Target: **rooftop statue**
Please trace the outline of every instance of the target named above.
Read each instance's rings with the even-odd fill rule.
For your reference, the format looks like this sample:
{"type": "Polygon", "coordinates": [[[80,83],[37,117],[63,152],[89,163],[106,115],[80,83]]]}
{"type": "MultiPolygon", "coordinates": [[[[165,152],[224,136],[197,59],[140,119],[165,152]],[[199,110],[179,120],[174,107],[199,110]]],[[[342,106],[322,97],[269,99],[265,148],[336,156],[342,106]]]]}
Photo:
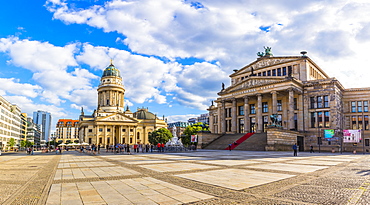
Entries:
{"type": "Polygon", "coordinates": [[[273,56],[273,55],[271,51],[271,47],[265,47],[264,45],[265,52],[265,56],[273,56]]]}
{"type": "Polygon", "coordinates": [[[271,47],[265,47],[264,45],[265,52],[257,52],[257,56],[262,57],[269,56],[273,56],[272,52],[271,51],[271,47]]]}

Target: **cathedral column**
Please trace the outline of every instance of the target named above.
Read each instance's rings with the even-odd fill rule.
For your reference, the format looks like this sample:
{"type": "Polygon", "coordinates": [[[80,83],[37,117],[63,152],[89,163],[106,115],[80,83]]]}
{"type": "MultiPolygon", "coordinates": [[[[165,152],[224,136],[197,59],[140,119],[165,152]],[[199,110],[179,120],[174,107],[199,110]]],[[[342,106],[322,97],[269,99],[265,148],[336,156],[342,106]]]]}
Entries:
{"type": "Polygon", "coordinates": [[[107,127],[105,124],[103,130],[104,131],[103,138],[106,146],[107,144],[108,146],[107,133],[106,135],[107,131],[107,127]]]}
{"type": "Polygon", "coordinates": [[[232,110],[231,108],[232,116],[232,122],[231,129],[232,133],[237,133],[237,102],[235,98],[233,98],[232,101],[232,110]]]}
{"type": "Polygon", "coordinates": [[[225,113],[226,115],[225,110],[225,102],[223,99],[222,103],[221,112],[221,122],[220,120],[221,126],[221,133],[224,134],[226,133],[226,118],[225,113]]]}
{"type": "Polygon", "coordinates": [[[271,92],[272,96],[272,114],[276,114],[277,112],[277,92],[275,91],[273,91],[271,92]]]}
{"type": "Polygon", "coordinates": [[[246,133],[250,132],[250,125],[249,112],[250,114],[249,105],[249,100],[248,96],[244,96],[244,132],[246,133]]]}
{"type": "Polygon", "coordinates": [[[261,94],[257,94],[257,102],[258,100],[257,105],[256,113],[257,119],[257,133],[262,133],[263,129],[263,125],[262,112],[262,96],[261,94]]]}
{"type": "Polygon", "coordinates": [[[288,106],[288,128],[289,130],[294,129],[294,93],[293,89],[289,89],[288,106]]]}

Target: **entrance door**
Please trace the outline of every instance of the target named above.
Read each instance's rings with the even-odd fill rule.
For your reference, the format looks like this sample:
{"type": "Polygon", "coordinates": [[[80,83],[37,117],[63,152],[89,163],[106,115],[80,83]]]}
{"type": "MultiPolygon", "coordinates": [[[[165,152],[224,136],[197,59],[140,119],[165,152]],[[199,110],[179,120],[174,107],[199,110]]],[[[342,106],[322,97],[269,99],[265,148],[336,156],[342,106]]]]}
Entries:
{"type": "Polygon", "coordinates": [[[257,127],[256,126],[256,121],[255,117],[251,117],[250,120],[250,132],[256,132],[257,127]]]}
{"type": "Polygon", "coordinates": [[[299,152],[304,151],[304,137],[302,136],[297,136],[297,144],[299,147],[299,151],[301,151],[299,152]]]}
{"type": "Polygon", "coordinates": [[[239,118],[239,133],[244,133],[244,119],[243,118],[239,118]]]}

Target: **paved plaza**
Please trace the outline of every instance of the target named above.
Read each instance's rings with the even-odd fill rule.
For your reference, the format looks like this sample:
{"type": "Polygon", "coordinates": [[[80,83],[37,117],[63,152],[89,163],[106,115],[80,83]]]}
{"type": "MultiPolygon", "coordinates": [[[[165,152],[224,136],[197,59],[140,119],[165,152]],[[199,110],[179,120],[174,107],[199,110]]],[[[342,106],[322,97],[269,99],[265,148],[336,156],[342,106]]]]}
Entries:
{"type": "Polygon", "coordinates": [[[131,155],[107,153],[103,150],[101,154],[81,153],[74,151],[65,152],[61,155],[36,152],[34,156],[23,153],[6,153],[0,156],[0,204],[46,204],[50,205],[59,204],[69,205],[88,204],[189,204],[370,204],[370,155],[343,153],[299,153],[299,157],[293,157],[291,152],[261,152],[217,150],[219,151],[201,150],[191,152],[169,153],[136,153],[131,155]]]}

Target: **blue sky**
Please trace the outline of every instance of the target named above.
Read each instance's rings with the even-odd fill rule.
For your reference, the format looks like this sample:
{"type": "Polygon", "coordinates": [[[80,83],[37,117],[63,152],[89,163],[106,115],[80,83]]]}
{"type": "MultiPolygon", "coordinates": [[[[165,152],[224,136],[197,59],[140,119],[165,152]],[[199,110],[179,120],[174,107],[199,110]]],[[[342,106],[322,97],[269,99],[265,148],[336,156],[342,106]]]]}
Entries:
{"type": "Polygon", "coordinates": [[[256,53],[263,50],[263,46],[270,46],[275,56],[299,55],[300,51],[306,50],[308,54],[329,76],[337,78],[346,88],[357,87],[370,87],[369,77],[370,17],[370,3],[364,0],[351,1],[337,0],[323,0],[303,1],[289,0],[265,2],[254,0],[240,1],[208,0],[200,1],[178,0],[114,0],[110,1],[88,0],[19,0],[2,2],[0,9],[0,94],[29,114],[37,110],[44,110],[52,113],[54,126],[57,119],[64,118],[77,119],[82,106],[86,113],[90,113],[96,108],[97,88],[102,71],[110,64],[110,58],[121,72],[126,91],[125,98],[126,104],[134,111],[139,107],[148,107],[150,111],[160,116],[165,115],[169,122],[183,121],[206,112],[210,102],[216,98],[222,82],[229,86],[229,74],[257,59],[256,53]]]}

